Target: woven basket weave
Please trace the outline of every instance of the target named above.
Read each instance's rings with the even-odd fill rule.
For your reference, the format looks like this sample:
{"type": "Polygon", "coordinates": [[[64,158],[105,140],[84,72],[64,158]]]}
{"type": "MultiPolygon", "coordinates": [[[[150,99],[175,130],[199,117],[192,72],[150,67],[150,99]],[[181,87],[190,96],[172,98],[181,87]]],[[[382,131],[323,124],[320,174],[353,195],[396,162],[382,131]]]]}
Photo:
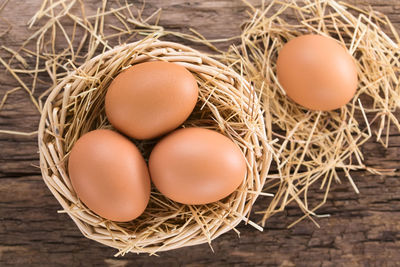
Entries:
{"type": "MultiPolygon", "coordinates": [[[[247,217],[253,204],[263,187],[271,161],[271,155],[266,137],[263,113],[256,94],[250,85],[238,74],[226,66],[211,58],[186,46],[171,42],[160,41],[154,38],[147,38],[141,41],[117,47],[90,60],[61,80],[51,93],[44,106],[39,128],[38,142],[40,154],[40,165],[44,181],[53,194],[84,235],[105,245],[119,249],[119,255],[127,252],[144,253],[154,253],[207,242],[232,229],[243,220],[247,222],[247,217]],[[192,72],[199,84],[199,96],[198,103],[193,113],[183,126],[211,128],[227,136],[238,145],[246,157],[248,165],[246,179],[236,191],[228,197],[220,201],[206,205],[193,206],[180,204],[169,200],[152,187],[150,202],[144,214],[131,222],[119,223],[106,220],[93,213],[80,202],[71,185],[67,172],[68,154],[76,140],[86,132],[99,128],[112,128],[106,118],[104,110],[104,97],[108,86],[115,76],[128,66],[152,60],[163,60],[182,65],[192,72]]],[[[139,147],[146,158],[157,140],[143,141],[132,140],[139,147]]]]}

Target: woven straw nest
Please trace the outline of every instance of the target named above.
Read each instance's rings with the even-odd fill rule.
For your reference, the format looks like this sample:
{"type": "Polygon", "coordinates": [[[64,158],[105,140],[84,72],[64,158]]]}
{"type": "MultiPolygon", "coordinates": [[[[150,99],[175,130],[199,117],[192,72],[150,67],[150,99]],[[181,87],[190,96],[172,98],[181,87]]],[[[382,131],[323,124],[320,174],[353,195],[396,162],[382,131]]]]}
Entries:
{"type": "MultiPolygon", "coordinates": [[[[119,249],[119,254],[130,252],[143,253],[154,253],[207,242],[232,229],[243,220],[252,223],[247,218],[252,206],[263,187],[271,161],[263,117],[263,113],[256,94],[251,86],[238,74],[226,66],[207,56],[188,47],[176,43],[160,41],[153,37],[149,37],[141,41],[117,47],[90,60],[61,81],[50,94],[43,108],[38,134],[40,154],[40,165],[44,181],[57,199],[85,236],[111,247],[119,249]],[[248,166],[246,178],[239,188],[227,198],[211,204],[193,206],[176,203],[168,199],[152,188],[150,201],[145,212],[138,218],[128,223],[119,223],[106,220],[93,213],[80,202],[71,185],[67,170],[68,154],[77,139],[85,133],[98,128],[112,128],[107,120],[104,110],[104,98],[109,84],[123,69],[132,65],[153,60],[161,60],[173,62],[184,66],[193,73],[199,85],[199,99],[195,110],[183,126],[202,127],[216,130],[227,136],[240,147],[246,157],[248,166]]],[[[157,140],[139,141],[132,140],[142,151],[146,160],[152,147],[157,140]]]]}

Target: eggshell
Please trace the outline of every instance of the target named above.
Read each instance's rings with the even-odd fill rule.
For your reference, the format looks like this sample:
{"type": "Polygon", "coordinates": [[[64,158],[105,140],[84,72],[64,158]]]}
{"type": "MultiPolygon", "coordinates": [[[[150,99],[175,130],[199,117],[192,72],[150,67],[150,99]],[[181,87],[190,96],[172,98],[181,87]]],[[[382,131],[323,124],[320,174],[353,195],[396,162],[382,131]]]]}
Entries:
{"type": "Polygon", "coordinates": [[[320,110],[325,111],[339,108],[349,102],[353,97],[356,91],[358,82],[357,73],[357,69],[354,60],[345,48],[333,39],[319,35],[304,35],[291,40],[280,50],[277,62],[277,73],[279,82],[290,98],[297,103],[312,110],[320,110]]]}
{"type": "Polygon", "coordinates": [[[151,179],[158,190],[163,194],[174,201],[186,204],[205,204],[220,200],[229,195],[242,183],[246,175],[247,168],[245,159],[240,149],[227,137],[215,131],[202,128],[188,128],[175,131],[165,137],[156,145],[151,153],[149,161],[149,167],[151,179]]]}
{"type": "Polygon", "coordinates": [[[132,220],[142,214],[146,207],[150,196],[150,179],[147,166],[142,156],[136,146],[126,138],[116,132],[109,130],[96,130],[83,135],[74,145],[70,153],[68,165],[69,174],[74,189],[81,201],[90,209],[97,214],[107,219],[115,221],[123,222],[132,220]]]}
{"type": "Polygon", "coordinates": [[[108,89],[105,100],[105,106],[106,114],[111,124],[120,131],[131,137],[138,139],[151,139],[162,135],[176,128],[186,120],[193,110],[197,101],[198,95],[198,85],[193,75],[184,67],[178,64],[160,61],[148,62],[135,65],[120,73],[111,84],[108,89]]]}

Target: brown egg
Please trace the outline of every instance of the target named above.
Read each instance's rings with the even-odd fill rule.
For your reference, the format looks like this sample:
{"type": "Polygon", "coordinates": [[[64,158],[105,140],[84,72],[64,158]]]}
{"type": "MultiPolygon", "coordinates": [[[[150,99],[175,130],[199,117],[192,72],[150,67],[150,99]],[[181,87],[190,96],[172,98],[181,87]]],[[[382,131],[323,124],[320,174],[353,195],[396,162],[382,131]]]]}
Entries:
{"type": "Polygon", "coordinates": [[[198,88],[197,83],[193,75],[184,67],[174,63],[155,61],[135,65],[125,70],[117,76],[108,89],[105,100],[105,104],[106,114],[111,124],[120,131],[131,137],[138,139],[149,139],[160,136],[176,128],[186,120],[193,110],[197,101],[198,95],[198,88]]]}
{"type": "Polygon", "coordinates": [[[318,35],[304,35],[291,40],[280,50],[277,62],[277,73],[279,82],[290,98],[297,103],[307,108],[314,110],[321,110],[325,111],[339,108],[349,102],[353,97],[357,88],[358,79],[356,66],[352,57],[345,48],[340,45],[334,39],[318,35]]]}
{"type": "Polygon", "coordinates": [[[133,220],[143,213],[148,203],[150,195],[150,180],[147,166],[142,156],[136,146],[126,138],[119,134],[113,131],[104,129],[92,131],[82,136],[74,145],[69,156],[68,168],[70,177],[75,191],[82,202],[90,209],[97,214],[105,218],[110,220],[123,222],[133,220]]]}
{"type": "Polygon", "coordinates": [[[241,151],[230,139],[219,133],[214,131],[201,128],[188,128],[175,131],[162,139],[154,148],[150,155],[149,164],[150,176],[157,189],[163,194],[174,201],[186,204],[205,204],[217,201],[231,194],[243,181],[246,175],[247,168],[245,159],[241,151]]]}

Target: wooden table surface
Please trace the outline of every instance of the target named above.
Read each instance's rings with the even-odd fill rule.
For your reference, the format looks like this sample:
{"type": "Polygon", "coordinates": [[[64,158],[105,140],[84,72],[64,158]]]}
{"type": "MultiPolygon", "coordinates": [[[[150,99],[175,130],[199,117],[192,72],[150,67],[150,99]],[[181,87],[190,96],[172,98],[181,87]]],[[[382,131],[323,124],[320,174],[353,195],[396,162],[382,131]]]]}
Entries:
{"type": "MultiPolygon", "coordinates": [[[[333,185],[327,204],[318,212],[332,214],[329,218],[318,219],[321,228],[306,220],[289,229],[285,228],[302,214],[299,209],[291,205],[285,212],[270,218],[263,233],[243,223],[237,227],[241,234],[240,238],[232,231],[213,241],[214,254],[207,244],[161,253],[159,257],[133,254],[118,258],[112,257],[116,251],[83,237],[68,215],[56,213],[61,207],[42,181],[38,159],[36,136],[25,137],[0,134],[0,266],[16,265],[25,266],[89,266],[93,265],[108,266],[153,266],[157,265],[172,266],[184,265],[195,266],[209,265],[214,266],[368,266],[400,266],[400,176],[382,177],[364,172],[352,172],[361,194],[356,195],[347,182],[333,185]]],[[[151,13],[159,7],[163,9],[160,24],[169,29],[187,32],[190,26],[210,38],[224,38],[240,33],[240,23],[246,18],[244,5],[241,1],[219,0],[193,1],[173,0],[169,1],[147,0],[145,13],[151,13]]],[[[40,6],[41,0],[10,0],[0,15],[11,23],[12,30],[0,38],[0,44],[15,49],[31,34],[26,27],[26,23],[40,6]]],[[[39,120],[39,115],[27,99],[26,94],[21,91],[12,95],[0,114],[0,129],[35,131],[39,120]]],[[[384,149],[373,140],[363,147],[367,165],[385,168],[399,168],[400,148],[400,135],[392,134],[389,149],[384,149]]],[[[354,0],[350,3],[365,7],[369,5],[388,15],[398,30],[400,30],[400,3],[396,0],[387,1],[369,0],[360,1],[354,0]]],[[[9,89],[16,86],[16,81],[0,66],[0,98],[9,89]]],[[[100,1],[85,1],[87,10],[97,10],[100,1]]],[[[254,208],[259,211],[266,207],[266,199],[260,198],[254,208]]],[[[310,199],[322,199],[322,193],[313,190],[310,194],[310,199]]],[[[1,48],[0,56],[7,61],[11,56],[1,48]]],[[[228,44],[221,44],[222,49],[228,44]]]]}

